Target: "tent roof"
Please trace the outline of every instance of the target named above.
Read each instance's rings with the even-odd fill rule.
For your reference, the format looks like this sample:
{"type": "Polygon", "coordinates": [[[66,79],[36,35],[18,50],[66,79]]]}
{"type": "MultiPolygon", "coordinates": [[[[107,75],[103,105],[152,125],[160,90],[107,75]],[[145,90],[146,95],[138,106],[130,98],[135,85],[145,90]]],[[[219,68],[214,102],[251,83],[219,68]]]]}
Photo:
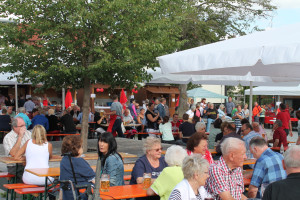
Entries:
{"type": "MultiPolygon", "coordinates": [[[[296,87],[275,87],[261,86],[254,88],[253,89],[253,95],[279,95],[284,96],[282,95],[289,96],[300,96],[300,85],[296,87]]],[[[250,93],[250,89],[246,89],[248,90],[245,90],[245,95],[249,95],[250,93]]]]}
{"type": "Polygon", "coordinates": [[[188,97],[197,98],[219,98],[226,99],[229,97],[209,91],[202,88],[195,88],[191,90],[188,90],[187,93],[188,97]]]}

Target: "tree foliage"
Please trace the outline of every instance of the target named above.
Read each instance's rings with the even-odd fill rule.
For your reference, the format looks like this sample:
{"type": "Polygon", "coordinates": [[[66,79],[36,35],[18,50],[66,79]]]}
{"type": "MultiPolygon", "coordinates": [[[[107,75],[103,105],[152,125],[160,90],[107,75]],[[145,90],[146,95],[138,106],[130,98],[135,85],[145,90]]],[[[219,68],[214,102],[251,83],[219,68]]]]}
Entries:
{"type": "Polygon", "coordinates": [[[13,72],[22,72],[16,76],[23,81],[30,81],[34,84],[43,83],[44,88],[54,87],[59,88],[70,86],[74,88],[83,88],[84,77],[88,77],[91,83],[97,82],[114,86],[132,87],[135,83],[150,79],[144,68],[157,66],[156,57],[163,54],[172,52],[179,48],[182,42],[178,40],[181,29],[178,25],[182,18],[182,9],[186,7],[182,1],[176,0],[154,0],[150,1],[144,0],[95,0],[89,1],[77,0],[54,1],[50,0],[1,0],[1,12],[5,18],[11,14],[20,18],[14,24],[1,24],[0,34],[3,40],[4,49],[2,53],[1,62],[9,64],[0,71],[13,72]]]}

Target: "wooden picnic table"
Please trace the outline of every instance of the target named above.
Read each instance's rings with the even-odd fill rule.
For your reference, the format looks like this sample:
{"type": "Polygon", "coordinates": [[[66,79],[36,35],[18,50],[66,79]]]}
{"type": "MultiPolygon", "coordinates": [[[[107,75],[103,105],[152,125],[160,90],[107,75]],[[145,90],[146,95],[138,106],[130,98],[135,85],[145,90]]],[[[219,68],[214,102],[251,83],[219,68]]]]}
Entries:
{"type": "MultiPolygon", "coordinates": [[[[273,147],[269,148],[272,149],[274,151],[280,152],[280,148],[282,147],[273,147]]],[[[284,151],[285,151],[289,148],[288,147],[289,146],[284,147],[284,151]]]]}
{"type": "MultiPolygon", "coordinates": [[[[209,150],[212,155],[217,154],[216,150],[214,149],[209,149],[209,150]]],[[[166,154],[166,150],[164,150],[163,149],[162,154],[166,154]]]]}
{"type": "MultiPolygon", "coordinates": [[[[0,162],[2,162],[6,164],[16,164],[25,163],[25,161],[18,160],[14,160],[14,158],[10,157],[0,157],[0,162]]],[[[98,154],[96,153],[86,153],[88,154],[83,154],[83,159],[88,160],[97,160],[98,158],[98,154]]],[[[123,152],[119,152],[123,159],[126,158],[134,158],[138,156],[136,155],[123,152]]],[[[53,162],[60,162],[62,158],[62,156],[60,155],[53,155],[51,159],[48,161],[53,162]]]]}
{"type": "MultiPolygon", "coordinates": [[[[124,127],[137,127],[142,125],[143,124],[138,124],[134,123],[136,124],[131,123],[130,124],[126,124],[126,126],[124,123],[124,127]]],[[[100,124],[100,126],[104,127],[108,127],[109,125],[109,123],[105,124],[100,124]]]]}
{"type": "Polygon", "coordinates": [[[244,161],[243,165],[247,165],[254,164],[256,163],[256,159],[248,159],[244,160],[244,161]]]}
{"type": "Polygon", "coordinates": [[[134,185],[130,185],[116,186],[110,187],[108,192],[101,192],[100,190],[100,195],[101,199],[126,199],[142,197],[147,197],[147,190],[145,189],[143,189],[143,185],[141,184],[136,184],[134,185]]]}
{"type": "MultiPolygon", "coordinates": [[[[26,171],[40,177],[56,177],[60,175],[60,169],[59,167],[55,167],[53,168],[42,168],[26,169],[26,171]]],[[[124,164],[124,172],[131,172],[134,166],[134,164],[124,164]]],[[[91,167],[94,171],[96,170],[96,166],[91,166],[91,167]]]]}

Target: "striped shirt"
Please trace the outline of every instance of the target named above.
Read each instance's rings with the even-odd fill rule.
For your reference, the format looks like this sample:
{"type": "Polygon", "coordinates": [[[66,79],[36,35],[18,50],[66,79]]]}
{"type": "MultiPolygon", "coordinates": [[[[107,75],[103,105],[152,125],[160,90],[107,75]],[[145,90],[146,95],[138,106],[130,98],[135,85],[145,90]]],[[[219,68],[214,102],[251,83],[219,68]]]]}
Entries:
{"type": "MultiPolygon", "coordinates": [[[[14,146],[16,143],[18,138],[18,134],[13,131],[15,130],[12,130],[4,137],[3,144],[5,152],[5,156],[10,156],[10,154],[9,154],[11,150],[14,146]]],[[[21,143],[20,147],[22,147],[30,138],[31,140],[31,132],[27,130],[26,131],[21,141],[21,143]]]]}
{"type": "MultiPolygon", "coordinates": [[[[178,189],[174,189],[176,190],[173,190],[169,198],[169,200],[182,200],[180,191],[178,189]]],[[[201,197],[200,192],[198,195],[194,195],[196,196],[196,200],[203,200],[201,197]]]]}
{"type": "Polygon", "coordinates": [[[210,166],[209,171],[209,178],[207,179],[205,189],[206,189],[208,193],[212,194],[216,200],[220,200],[221,199],[219,195],[221,193],[227,191],[229,191],[232,197],[237,200],[241,199],[242,195],[244,191],[244,186],[242,170],[240,167],[230,170],[225,162],[225,161],[222,156],[221,156],[219,160],[210,166]]]}

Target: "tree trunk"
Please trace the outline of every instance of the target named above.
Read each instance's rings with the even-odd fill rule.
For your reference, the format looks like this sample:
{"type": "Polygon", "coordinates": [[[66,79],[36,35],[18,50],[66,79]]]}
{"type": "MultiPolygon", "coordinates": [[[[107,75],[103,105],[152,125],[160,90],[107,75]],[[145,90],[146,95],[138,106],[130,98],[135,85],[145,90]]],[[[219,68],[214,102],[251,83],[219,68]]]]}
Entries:
{"type": "Polygon", "coordinates": [[[182,116],[189,108],[188,104],[187,101],[188,103],[187,90],[187,85],[185,84],[181,84],[180,86],[179,84],[180,97],[179,101],[178,114],[181,119],[182,117],[182,116]]]}
{"type": "Polygon", "coordinates": [[[83,114],[82,119],[81,136],[83,143],[83,152],[85,153],[87,152],[87,148],[88,130],[89,126],[88,121],[89,115],[90,97],[90,79],[87,77],[85,77],[84,80],[84,90],[83,107],[82,112],[83,114]]]}

